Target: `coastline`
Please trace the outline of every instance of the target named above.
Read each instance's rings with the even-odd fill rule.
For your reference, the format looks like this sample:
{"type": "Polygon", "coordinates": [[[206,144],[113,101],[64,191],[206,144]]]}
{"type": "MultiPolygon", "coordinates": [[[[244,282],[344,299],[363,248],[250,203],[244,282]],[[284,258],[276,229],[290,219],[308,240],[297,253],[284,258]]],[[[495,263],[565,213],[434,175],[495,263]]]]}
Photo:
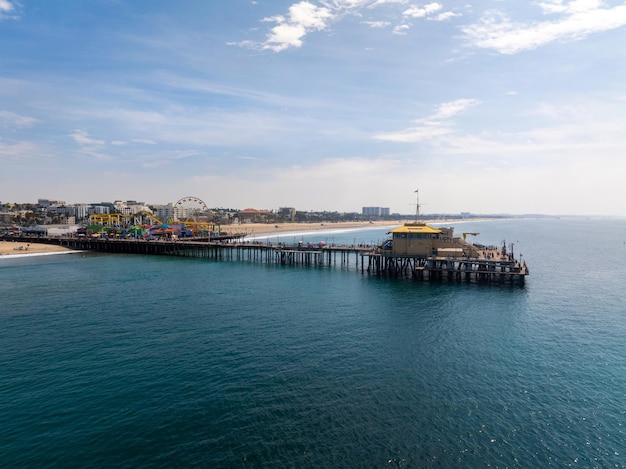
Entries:
{"type": "MultiPolygon", "coordinates": [[[[296,231],[340,230],[354,228],[370,228],[392,226],[400,226],[410,222],[410,220],[384,220],[369,222],[365,221],[357,222],[348,221],[344,222],[298,223],[246,223],[239,225],[223,225],[223,232],[231,234],[260,235],[275,235],[283,233],[287,234],[296,231]]],[[[471,220],[459,219],[451,219],[447,220],[420,220],[421,223],[442,225],[443,224],[473,221],[483,221],[480,219],[471,220]]]]}
{"type": "MultiPolygon", "coordinates": [[[[384,221],[362,222],[332,222],[298,223],[253,223],[237,225],[225,225],[223,232],[230,234],[242,234],[250,239],[284,235],[290,235],[294,233],[359,229],[376,228],[387,228],[392,229],[408,222],[407,220],[399,220],[395,221],[388,220],[384,221]]],[[[0,258],[10,258],[79,252],[65,247],[53,245],[12,241],[0,241],[0,258]]],[[[424,220],[419,221],[433,225],[445,225],[481,221],[487,221],[479,219],[424,220]]]]}
{"type": "MultiPolygon", "coordinates": [[[[409,220],[388,220],[384,221],[362,222],[332,222],[298,223],[254,223],[235,225],[227,225],[223,226],[223,233],[234,234],[245,234],[246,237],[255,237],[262,235],[266,237],[291,234],[295,232],[308,232],[330,230],[341,230],[389,227],[391,229],[412,222],[409,220]]],[[[488,219],[421,219],[420,222],[436,226],[483,221],[488,221],[488,219]]]]}
{"type": "Polygon", "coordinates": [[[337,230],[374,227],[399,226],[403,224],[403,221],[377,221],[373,222],[338,222],[304,223],[255,223],[236,225],[227,225],[223,227],[223,231],[230,234],[245,234],[246,236],[263,235],[271,235],[288,234],[294,232],[304,232],[328,230],[337,230]]]}
{"type": "Polygon", "coordinates": [[[71,253],[78,252],[65,247],[45,244],[8,241],[0,241],[0,259],[5,258],[25,257],[55,254],[71,253]]]}

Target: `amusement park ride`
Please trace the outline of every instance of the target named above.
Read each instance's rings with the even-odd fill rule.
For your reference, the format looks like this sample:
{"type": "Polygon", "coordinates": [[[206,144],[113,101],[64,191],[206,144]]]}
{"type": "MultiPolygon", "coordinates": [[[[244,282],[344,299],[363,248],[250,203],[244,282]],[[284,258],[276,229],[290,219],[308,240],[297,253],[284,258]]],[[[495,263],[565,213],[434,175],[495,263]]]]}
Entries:
{"type": "Polygon", "coordinates": [[[200,199],[196,197],[188,196],[177,201],[173,206],[172,214],[164,223],[151,213],[146,211],[142,211],[129,215],[120,213],[104,214],[96,214],[90,215],[90,223],[112,228],[129,228],[135,226],[151,226],[156,227],[175,224],[184,225],[185,230],[191,231],[194,236],[202,235],[208,233],[214,233],[219,231],[219,226],[212,222],[206,221],[210,215],[210,211],[207,205],[200,199]]]}

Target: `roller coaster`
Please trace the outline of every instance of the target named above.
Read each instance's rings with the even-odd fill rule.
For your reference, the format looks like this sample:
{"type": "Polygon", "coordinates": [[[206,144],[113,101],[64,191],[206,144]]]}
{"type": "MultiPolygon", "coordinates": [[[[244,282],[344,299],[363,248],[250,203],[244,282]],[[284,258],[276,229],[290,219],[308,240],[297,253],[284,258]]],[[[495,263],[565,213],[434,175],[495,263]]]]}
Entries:
{"type": "Polygon", "coordinates": [[[133,214],[112,213],[110,214],[94,214],[90,215],[90,223],[93,225],[127,231],[136,226],[159,228],[174,224],[184,226],[184,230],[190,232],[194,236],[209,236],[220,232],[220,225],[211,222],[197,221],[204,214],[208,214],[209,210],[205,203],[199,199],[194,197],[185,197],[177,202],[174,206],[174,215],[164,222],[159,219],[150,212],[143,210],[133,214]]]}

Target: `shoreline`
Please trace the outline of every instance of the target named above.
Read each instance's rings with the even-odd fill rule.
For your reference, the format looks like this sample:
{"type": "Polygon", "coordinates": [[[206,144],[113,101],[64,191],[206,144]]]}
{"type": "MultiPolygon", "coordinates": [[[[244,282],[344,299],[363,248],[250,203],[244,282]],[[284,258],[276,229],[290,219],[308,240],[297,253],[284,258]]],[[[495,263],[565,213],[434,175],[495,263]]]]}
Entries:
{"type": "MultiPolygon", "coordinates": [[[[384,220],[386,221],[362,222],[342,222],[298,223],[254,223],[235,225],[229,225],[223,226],[223,232],[230,234],[244,234],[248,239],[261,236],[265,237],[291,235],[294,233],[337,230],[361,229],[372,228],[383,228],[387,227],[391,229],[413,221],[407,220],[384,220]]],[[[488,221],[488,219],[460,219],[428,220],[424,219],[419,222],[431,225],[450,225],[462,223],[480,222],[488,221]]]]}
{"type": "MultiPolygon", "coordinates": [[[[226,225],[222,226],[223,232],[230,234],[245,234],[246,236],[257,235],[273,235],[286,234],[304,231],[308,232],[315,231],[371,228],[382,227],[396,227],[412,221],[408,220],[386,220],[384,221],[362,222],[331,222],[297,223],[252,223],[236,225],[226,225]]],[[[466,222],[486,221],[482,219],[474,219],[470,220],[462,219],[436,220],[425,220],[420,220],[421,223],[442,225],[440,224],[446,224],[466,222]]]]}
{"type": "Polygon", "coordinates": [[[363,228],[381,226],[393,226],[400,225],[401,222],[395,223],[391,221],[378,221],[374,222],[338,222],[292,223],[251,223],[235,225],[226,225],[222,227],[224,232],[230,234],[245,234],[246,236],[257,235],[271,235],[288,234],[294,232],[307,231],[305,232],[315,231],[358,228],[363,228]]]}
{"type": "Polygon", "coordinates": [[[0,259],[5,258],[29,257],[54,254],[73,253],[77,251],[64,247],[60,246],[36,243],[32,243],[12,241],[0,241],[0,259]]]}
{"type": "MultiPolygon", "coordinates": [[[[274,236],[290,236],[296,234],[329,231],[336,231],[384,228],[392,229],[411,221],[405,220],[395,221],[387,220],[385,221],[363,222],[279,223],[254,223],[238,225],[227,225],[224,230],[225,233],[234,234],[243,234],[247,239],[262,238],[268,238],[274,236]]],[[[65,247],[53,245],[12,241],[0,241],[0,258],[9,258],[28,257],[42,255],[58,254],[80,252],[65,247]]],[[[420,222],[433,225],[451,225],[461,223],[487,221],[482,219],[452,219],[448,220],[420,220],[420,222]]]]}
{"type": "Polygon", "coordinates": [[[389,221],[383,222],[332,222],[310,223],[290,223],[268,224],[252,224],[238,225],[236,229],[224,230],[225,232],[230,233],[245,234],[245,239],[264,238],[268,238],[274,236],[284,236],[305,233],[347,231],[351,230],[370,229],[400,226],[401,223],[396,223],[389,221]]]}

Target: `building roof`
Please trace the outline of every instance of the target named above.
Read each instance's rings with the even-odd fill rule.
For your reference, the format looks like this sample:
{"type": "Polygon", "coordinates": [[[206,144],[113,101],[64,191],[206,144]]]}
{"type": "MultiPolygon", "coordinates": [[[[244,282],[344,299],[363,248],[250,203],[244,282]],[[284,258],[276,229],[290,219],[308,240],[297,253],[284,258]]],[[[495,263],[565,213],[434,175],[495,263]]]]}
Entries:
{"type": "Polygon", "coordinates": [[[417,223],[408,223],[389,232],[390,233],[414,233],[435,234],[439,234],[443,232],[438,229],[425,224],[417,223]]]}

